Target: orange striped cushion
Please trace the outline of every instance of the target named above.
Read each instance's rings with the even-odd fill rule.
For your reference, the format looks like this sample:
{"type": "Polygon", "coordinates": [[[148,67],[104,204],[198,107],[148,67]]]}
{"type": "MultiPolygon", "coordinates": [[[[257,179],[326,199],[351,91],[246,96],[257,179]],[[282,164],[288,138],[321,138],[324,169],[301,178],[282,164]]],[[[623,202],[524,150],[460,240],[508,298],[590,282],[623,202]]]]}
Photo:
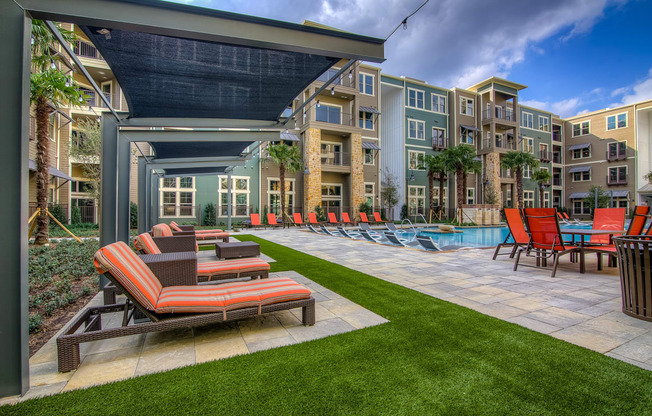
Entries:
{"type": "Polygon", "coordinates": [[[229,237],[229,233],[219,232],[221,233],[205,233],[197,234],[195,235],[196,239],[201,240],[205,240],[229,237]]]}
{"type": "Polygon", "coordinates": [[[175,221],[171,221],[169,225],[172,230],[177,231],[182,231],[181,229],[175,221]]]}
{"type": "Polygon", "coordinates": [[[196,234],[209,233],[220,233],[224,231],[220,229],[201,229],[199,230],[194,230],[196,234]]]}
{"type": "Polygon", "coordinates": [[[169,225],[162,223],[160,224],[154,225],[152,229],[153,231],[153,236],[156,237],[164,237],[173,236],[172,230],[171,229],[169,225]]]}
{"type": "Polygon", "coordinates": [[[134,241],[134,246],[140,251],[146,254],[162,254],[158,247],[149,233],[144,233],[137,236],[134,241]]]}
{"type": "Polygon", "coordinates": [[[219,312],[249,307],[255,307],[292,300],[305,299],[309,298],[312,292],[289,278],[271,278],[262,280],[228,283],[215,286],[170,286],[162,289],[155,311],[159,313],[186,313],[219,312]]]}
{"type": "Polygon", "coordinates": [[[209,277],[221,274],[229,274],[239,272],[259,271],[264,270],[270,270],[270,265],[266,262],[258,258],[246,258],[242,259],[237,259],[221,261],[201,263],[198,264],[198,276],[209,277]]]}
{"type": "Polygon", "coordinates": [[[94,256],[94,263],[97,270],[101,273],[108,272],[117,279],[134,298],[142,305],[149,310],[155,310],[155,309],[162,287],[160,282],[145,263],[134,253],[128,245],[121,241],[107,245],[99,249],[94,256]]]}

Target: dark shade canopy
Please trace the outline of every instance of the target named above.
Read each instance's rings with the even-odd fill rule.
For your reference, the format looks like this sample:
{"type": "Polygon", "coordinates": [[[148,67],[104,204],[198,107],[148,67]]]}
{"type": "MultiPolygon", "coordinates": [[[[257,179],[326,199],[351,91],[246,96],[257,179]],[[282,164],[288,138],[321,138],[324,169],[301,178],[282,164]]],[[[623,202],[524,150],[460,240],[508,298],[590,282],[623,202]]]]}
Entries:
{"type": "Polygon", "coordinates": [[[587,198],[590,194],[587,192],[575,192],[577,193],[573,193],[568,197],[571,199],[582,199],[587,198]]]}
{"type": "Polygon", "coordinates": [[[226,167],[208,167],[200,168],[202,167],[194,168],[172,168],[164,170],[164,176],[175,176],[173,177],[182,176],[186,176],[209,175],[217,175],[222,174],[226,171],[226,167]]]}
{"type": "Polygon", "coordinates": [[[381,149],[377,144],[370,142],[362,142],[362,148],[367,149],[379,150],[381,149]]]}
{"type": "Polygon", "coordinates": [[[568,150],[570,151],[582,149],[588,148],[592,145],[589,143],[583,143],[581,144],[576,144],[569,147],[568,150]]]}
{"type": "Polygon", "coordinates": [[[189,142],[154,142],[150,144],[155,150],[155,160],[167,159],[194,158],[223,157],[226,156],[240,156],[246,148],[255,142],[189,142]]]}
{"type": "Polygon", "coordinates": [[[465,125],[461,125],[461,128],[472,131],[480,132],[481,130],[473,126],[465,125]]]}
{"type": "Polygon", "coordinates": [[[300,141],[298,137],[294,134],[293,133],[289,133],[281,132],[280,135],[281,140],[288,141],[300,141]]]}
{"type": "Polygon", "coordinates": [[[588,172],[592,169],[591,168],[590,166],[575,166],[569,170],[569,173],[584,172],[588,172]]]}
{"type": "Polygon", "coordinates": [[[172,37],[146,33],[112,29],[109,34],[102,34],[107,28],[88,26],[80,27],[98,49],[115,75],[122,89],[128,104],[131,117],[154,117],[246,119],[275,121],[291,102],[306,86],[339,60],[339,58],[269,49],[263,49],[172,37]]]}
{"type": "Polygon", "coordinates": [[[361,106],[359,107],[360,111],[376,114],[380,114],[380,112],[376,109],[371,107],[361,106]]]}
{"type": "MultiPolygon", "coordinates": [[[[49,174],[52,176],[60,178],[69,181],[73,181],[73,178],[59,170],[53,167],[49,167],[49,174]]],[[[31,159],[29,159],[29,170],[31,171],[35,171],[37,170],[37,166],[35,161],[31,159]]]]}

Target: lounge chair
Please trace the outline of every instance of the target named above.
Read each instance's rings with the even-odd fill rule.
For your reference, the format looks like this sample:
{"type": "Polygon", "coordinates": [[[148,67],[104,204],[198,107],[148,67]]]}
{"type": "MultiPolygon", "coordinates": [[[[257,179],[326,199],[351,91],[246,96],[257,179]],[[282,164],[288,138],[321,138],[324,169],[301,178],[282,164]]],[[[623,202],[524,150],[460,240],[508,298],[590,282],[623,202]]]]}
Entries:
{"type": "Polygon", "coordinates": [[[387,239],[391,244],[400,246],[405,247],[419,247],[421,246],[419,242],[415,240],[409,241],[397,237],[396,234],[390,231],[385,231],[384,234],[387,239]]]}
{"type": "Polygon", "coordinates": [[[322,233],[332,236],[337,236],[337,235],[326,228],[323,224],[319,224],[320,230],[321,228],[322,233]]]}
{"type": "Polygon", "coordinates": [[[174,221],[171,221],[169,225],[173,231],[193,231],[197,234],[214,233],[220,233],[225,232],[221,229],[197,229],[192,225],[180,225],[174,221]]]}
{"type": "Polygon", "coordinates": [[[308,224],[315,225],[319,225],[324,223],[322,222],[317,220],[316,215],[314,212],[310,212],[309,214],[308,212],[308,224]]]}
{"type": "MultiPolygon", "coordinates": [[[[526,265],[522,266],[541,268],[546,266],[547,259],[552,258],[553,262],[551,277],[555,276],[558,265],[559,257],[568,254],[580,252],[582,248],[571,244],[565,243],[562,238],[557,217],[555,208],[524,208],[524,214],[530,240],[526,247],[521,247],[517,252],[513,270],[516,271],[519,264],[522,252],[529,257],[536,257],[536,266],[526,265]],[[534,255],[530,254],[534,251],[534,255]]],[[[580,270],[584,269],[583,260],[583,255],[580,255],[580,270]]]]}
{"type": "Polygon", "coordinates": [[[293,217],[294,225],[297,226],[302,227],[300,226],[306,225],[300,213],[293,213],[293,217]]]}
{"type": "Polygon", "coordinates": [[[393,222],[386,222],[385,225],[389,231],[394,232],[399,232],[399,230],[393,222]]]}
{"type": "Polygon", "coordinates": [[[283,227],[283,224],[282,220],[280,223],[279,221],[274,213],[268,213],[267,215],[268,225],[272,227],[283,227]]]}
{"type": "Polygon", "coordinates": [[[437,243],[434,242],[431,237],[420,236],[416,236],[416,240],[425,250],[432,251],[440,251],[442,250],[437,243]]]}
{"type": "Polygon", "coordinates": [[[169,224],[161,223],[153,226],[151,231],[152,237],[174,237],[190,235],[194,237],[198,245],[209,245],[214,243],[205,241],[206,240],[221,240],[224,242],[229,242],[230,234],[225,232],[217,233],[213,233],[197,234],[193,231],[173,231],[169,224]]]}
{"type": "Polygon", "coordinates": [[[337,229],[338,232],[344,237],[352,239],[357,239],[360,237],[361,237],[359,233],[353,233],[346,230],[341,226],[338,226],[337,229]]]}
{"type": "Polygon", "coordinates": [[[306,224],[307,228],[311,231],[318,234],[324,234],[320,231],[319,231],[313,227],[314,226],[310,224],[306,224]]]}
{"type": "Polygon", "coordinates": [[[372,242],[384,243],[388,243],[389,241],[387,238],[378,234],[374,235],[370,234],[367,230],[360,229],[360,235],[365,239],[372,242]]]}
{"type": "Polygon", "coordinates": [[[345,224],[355,225],[355,222],[350,219],[348,212],[342,212],[341,217],[342,215],[342,223],[345,224]]]}
{"type": "Polygon", "coordinates": [[[251,228],[258,227],[262,228],[266,228],[264,224],[262,224],[260,218],[260,214],[256,213],[251,213],[250,216],[250,223],[247,225],[251,228]]]}
{"type": "Polygon", "coordinates": [[[335,215],[335,213],[331,212],[328,213],[328,218],[329,224],[337,226],[337,225],[341,225],[342,223],[338,221],[335,215]]]}
{"type": "Polygon", "coordinates": [[[150,252],[157,250],[162,253],[185,252],[195,252],[197,248],[197,244],[194,235],[167,236],[155,237],[148,233],[143,233],[135,238],[134,243],[137,249],[143,253],[150,252]]]}
{"type": "MultiPolygon", "coordinates": [[[[528,244],[530,239],[525,228],[519,209],[515,208],[505,208],[504,211],[509,231],[509,232],[503,243],[498,244],[494,253],[493,260],[495,260],[498,255],[504,255],[498,253],[502,247],[513,247],[508,257],[513,258],[516,252],[519,247],[526,247],[528,244]],[[514,241],[512,242],[508,242],[510,238],[514,241]]],[[[557,213],[559,218],[559,213],[557,213]]]]}
{"type": "Polygon", "coordinates": [[[380,213],[376,212],[373,212],[373,214],[374,222],[379,223],[386,223],[386,221],[382,220],[380,213]]]}
{"type": "MultiPolygon", "coordinates": [[[[77,368],[80,363],[80,344],[86,342],[152,332],[208,325],[214,323],[241,319],[271,312],[302,307],[303,325],[315,325],[315,301],[309,290],[289,278],[272,278],[207,286],[185,285],[163,287],[159,279],[143,261],[123,242],[117,242],[102,248],[95,253],[95,264],[98,272],[103,274],[128,297],[126,303],[85,308],[80,315],[67,326],[57,340],[59,371],[66,372],[77,368]],[[102,315],[107,313],[123,311],[122,327],[102,329],[102,315]],[[152,321],[135,325],[129,325],[135,308],[152,321]]],[[[179,280],[187,278],[190,283],[196,278],[192,273],[187,276],[180,276],[179,280]]]]}
{"type": "MultiPolygon", "coordinates": [[[[623,230],[625,221],[626,212],[626,208],[596,208],[594,211],[594,217],[592,227],[595,230],[623,230]]],[[[611,243],[609,235],[592,235],[587,245],[607,245],[611,243]]]]}
{"type": "Polygon", "coordinates": [[[369,224],[371,223],[368,218],[365,212],[361,212],[359,213],[360,217],[360,223],[364,223],[369,224]]]}

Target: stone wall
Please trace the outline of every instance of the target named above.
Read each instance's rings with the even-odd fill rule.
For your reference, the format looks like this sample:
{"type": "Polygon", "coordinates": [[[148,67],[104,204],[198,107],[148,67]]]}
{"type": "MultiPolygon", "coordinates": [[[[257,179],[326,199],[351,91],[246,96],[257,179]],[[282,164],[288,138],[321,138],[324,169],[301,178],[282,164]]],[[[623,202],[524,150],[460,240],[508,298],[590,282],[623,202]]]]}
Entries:
{"type": "Polygon", "coordinates": [[[304,134],[304,144],[303,153],[304,163],[308,168],[310,173],[304,176],[304,212],[313,212],[316,206],[321,205],[321,130],[316,128],[308,128],[304,134]]]}
{"type": "Polygon", "coordinates": [[[486,177],[489,181],[489,185],[487,187],[492,187],[497,199],[497,204],[502,204],[501,186],[500,171],[500,157],[499,153],[489,153],[486,157],[485,171],[486,177]]]}
{"type": "Polygon", "coordinates": [[[351,196],[350,198],[352,211],[353,216],[357,216],[359,212],[359,205],[365,202],[364,189],[364,164],[362,146],[362,138],[361,134],[351,134],[351,196]]]}
{"type": "Polygon", "coordinates": [[[500,205],[475,204],[475,205],[462,205],[463,213],[463,222],[473,222],[478,225],[498,225],[500,222],[500,205]]]}

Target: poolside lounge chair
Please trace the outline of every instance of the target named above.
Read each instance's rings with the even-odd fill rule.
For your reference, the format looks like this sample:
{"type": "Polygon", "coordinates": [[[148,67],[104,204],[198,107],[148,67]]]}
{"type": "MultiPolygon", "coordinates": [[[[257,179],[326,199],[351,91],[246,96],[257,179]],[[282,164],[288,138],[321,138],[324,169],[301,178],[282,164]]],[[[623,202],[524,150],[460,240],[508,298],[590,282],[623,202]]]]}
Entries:
{"type": "Polygon", "coordinates": [[[386,222],[385,225],[389,231],[393,232],[397,232],[399,231],[395,224],[392,222],[386,222]]]}
{"type": "Polygon", "coordinates": [[[382,220],[380,213],[376,212],[373,212],[373,214],[374,222],[379,223],[386,223],[386,221],[382,220]]]}
{"type": "Polygon", "coordinates": [[[359,213],[360,217],[360,223],[364,223],[369,224],[371,223],[367,216],[365,212],[361,212],[359,213]]]}
{"type": "Polygon", "coordinates": [[[206,240],[221,240],[224,242],[229,242],[229,233],[222,232],[218,233],[213,233],[197,234],[193,231],[173,231],[169,225],[164,223],[160,223],[153,226],[151,232],[152,236],[157,237],[173,237],[190,235],[194,237],[198,245],[206,245],[214,243],[203,241],[206,240]]]}
{"type": "Polygon", "coordinates": [[[328,220],[329,224],[334,225],[341,225],[342,223],[337,220],[335,213],[331,212],[329,212],[328,215],[328,220]]]}
{"type": "Polygon", "coordinates": [[[440,251],[442,250],[437,243],[434,242],[431,237],[419,236],[417,236],[416,239],[419,244],[425,249],[429,251],[440,251]]]}
{"type": "MultiPolygon", "coordinates": [[[[582,248],[571,244],[565,243],[562,238],[557,217],[555,208],[524,208],[524,214],[530,239],[529,244],[525,247],[521,247],[517,252],[513,270],[516,271],[521,258],[521,254],[525,252],[526,256],[536,258],[536,266],[524,265],[523,266],[539,268],[545,267],[548,258],[553,258],[553,263],[551,277],[555,276],[558,265],[559,257],[568,254],[579,252],[582,248]],[[534,255],[530,254],[534,251],[534,255]]],[[[583,256],[580,256],[581,259],[580,270],[583,270],[583,256]]]]}
{"type": "Polygon", "coordinates": [[[530,239],[525,228],[519,209],[515,208],[505,208],[504,211],[509,231],[509,232],[503,243],[498,244],[494,253],[493,260],[495,260],[498,255],[503,255],[508,253],[499,254],[500,249],[503,247],[513,247],[509,255],[512,259],[516,253],[516,252],[519,247],[526,247],[528,244],[530,239]],[[508,242],[511,236],[513,242],[508,242]]]}
{"type": "Polygon", "coordinates": [[[337,229],[338,232],[344,237],[352,239],[357,239],[360,237],[361,237],[359,233],[356,233],[350,232],[346,230],[341,226],[338,226],[337,229]]]}
{"type": "MultiPolygon", "coordinates": [[[[127,298],[126,303],[85,308],[64,330],[57,338],[59,372],[71,371],[80,365],[80,343],[138,334],[207,325],[214,323],[241,319],[275,311],[302,308],[302,321],[304,325],[315,325],[315,301],[309,290],[289,278],[272,278],[207,286],[183,285],[163,287],[159,279],[143,261],[123,242],[117,242],[99,249],[95,255],[95,265],[99,273],[104,274],[127,298]],[[123,311],[122,327],[102,329],[102,315],[107,313],[123,311]],[[135,308],[152,321],[135,325],[129,325],[135,308]]],[[[196,276],[180,276],[179,280],[187,279],[191,283],[196,276]]]]}
{"type": "Polygon", "coordinates": [[[279,221],[274,213],[268,213],[267,215],[268,225],[274,227],[283,227],[283,222],[281,221],[280,223],[279,221]]]}
{"type": "Polygon", "coordinates": [[[171,221],[169,225],[173,231],[193,231],[197,234],[203,234],[220,233],[225,232],[221,229],[195,229],[194,225],[178,225],[175,221],[171,221]]]}
{"type": "Polygon", "coordinates": [[[399,239],[394,232],[389,231],[385,231],[384,234],[387,239],[391,244],[400,246],[405,247],[419,247],[422,245],[417,241],[416,240],[408,241],[403,239],[399,239]]]}
{"type": "Polygon", "coordinates": [[[293,217],[294,225],[297,226],[302,227],[300,226],[306,225],[300,213],[293,213],[293,217]]]}
{"type": "Polygon", "coordinates": [[[387,243],[389,243],[389,240],[385,237],[378,234],[373,235],[368,232],[368,231],[361,229],[360,228],[359,234],[365,239],[372,242],[387,243]]]}
{"type": "Polygon", "coordinates": [[[345,224],[355,225],[355,222],[350,219],[348,212],[343,212],[341,213],[342,219],[342,223],[345,224]]]}
{"type": "Polygon", "coordinates": [[[307,228],[311,231],[318,234],[323,234],[322,232],[317,230],[318,229],[315,229],[313,225],[309,224],[307,224],[307,228]]]}
{"type": "Polygon", "coordinates": [[[326,228],[323,224],[319,224],[320,230],[321,228],[322,233],[332,236],[337,236],[337,235],[326,228]]]}
{"type": "Polygon", "coordinates": [[[251,213],[250,216],[250,222],[247,226],[251,228],[258,227],[265,228],[265,225],[261,223],[260,219],[260,215],[257,213],[251,213]]]}
{"type": "Polygon", "coordinates": [[[319,221],[318,221],[314,212],[310,212],[309,214],[308,212],[308,224],[317,225],[324,223],[319,221]]]}

